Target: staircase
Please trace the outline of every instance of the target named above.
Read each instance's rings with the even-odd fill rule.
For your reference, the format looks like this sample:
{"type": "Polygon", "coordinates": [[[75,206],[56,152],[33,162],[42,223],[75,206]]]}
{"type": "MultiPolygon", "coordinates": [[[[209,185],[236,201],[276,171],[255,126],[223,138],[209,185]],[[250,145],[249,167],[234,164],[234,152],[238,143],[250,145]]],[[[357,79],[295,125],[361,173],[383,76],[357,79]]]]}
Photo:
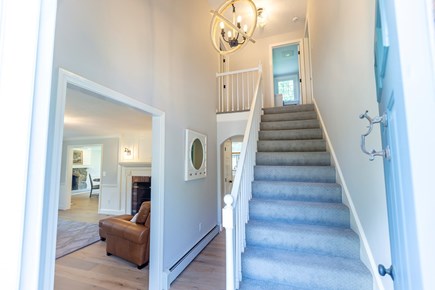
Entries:
{"type": "Polygon", "coordinates": [[[284,289],[289,290],[366,290],[373,288],[371,274],[359,258],[360,248],[358,235],[350,228],[350,217],[348,208],[342,203],[340,185],[336,183],[336,175],[335,168],[331,166],[330,160],[313,105],[299,105],[264,109],[260,130],[252,190],[253,197],[249,206],[250,211],[249,215],[250,219],[246,227],[246,239],[247,245],[242,257],[242,273],[243,279],[240,286],[242,290],[284,289]]]}

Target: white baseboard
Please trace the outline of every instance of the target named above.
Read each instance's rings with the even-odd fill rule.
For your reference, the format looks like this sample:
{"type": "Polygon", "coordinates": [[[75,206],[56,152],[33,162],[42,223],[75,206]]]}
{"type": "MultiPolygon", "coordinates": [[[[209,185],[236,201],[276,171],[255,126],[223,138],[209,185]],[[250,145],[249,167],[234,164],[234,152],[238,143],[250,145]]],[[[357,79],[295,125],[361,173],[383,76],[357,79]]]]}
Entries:
{"type": "Polygon", "coordinates": [[[111,215],[122,215],[126,213],[122,210],[105,209],[101,209],[97,212],[100,214],[111,215]]]}
{"type": "Polygon", "coordinates": [[[217,235],[219,234],[219,227],[217,224],[213,229],[208,232],[202,239],[177,262],[169,269],[164,272],[163,280],[166,287],[165,289],[169,289],[171,284],[181,273],[196,257],[213,239],[217,235]]]}
{"type": "Polygon", "coordinates": [[[357,212],[353,202],[342,171],[329,137],[328,132],[323,121],[322,115],[318,109],[316,101],[313,96],[313,103],[319,119],[328,148],[332,158],[332,161],[336,169],[337,177],[337,181],[342,187],[343,203],[347,205],[350,209],[351,223],[351,228],[359,235],[361,242],[360,247],[360,253],[362,262],[366,265],[369,270],[370,270],[373,277],[374,289],[385,290],[385,289],[379,276],[377,266],[372,252],[363,228],[357,212]]]}

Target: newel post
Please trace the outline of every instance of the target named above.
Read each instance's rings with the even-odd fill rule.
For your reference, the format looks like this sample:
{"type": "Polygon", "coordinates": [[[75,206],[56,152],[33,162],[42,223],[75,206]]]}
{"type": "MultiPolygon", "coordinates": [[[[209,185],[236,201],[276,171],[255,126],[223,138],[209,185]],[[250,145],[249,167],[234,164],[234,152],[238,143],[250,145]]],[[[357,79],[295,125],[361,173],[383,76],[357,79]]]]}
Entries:
{"type": "Polygon", "coordinates": [[[224,198],[225,207],[222,209],[223,214],[223,225],[226,231],[226,290],[235,290],[234,267],[235,267],[234,238],[234,221],[233,208],[232,203],[233,205],[234,200],[231,194],[227,194],[224,198]]]}

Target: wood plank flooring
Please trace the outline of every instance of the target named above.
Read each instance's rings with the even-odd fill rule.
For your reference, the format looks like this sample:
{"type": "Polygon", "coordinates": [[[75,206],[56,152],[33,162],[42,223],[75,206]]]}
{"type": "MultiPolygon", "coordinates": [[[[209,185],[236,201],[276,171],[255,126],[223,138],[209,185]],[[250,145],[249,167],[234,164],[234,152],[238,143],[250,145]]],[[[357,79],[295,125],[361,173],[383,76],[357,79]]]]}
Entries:
{"type": "Polygon", "coordinates": [[[85,192],[77,195],[73,195],[71,199],[71,208],[67,210],[59,210],[58,213],[59,217],[66,220],[81,221],[81,222],[96,223],[102,218],[107,217],[107,215],[102,215],[98,214],[98,204],[99,200],[98,195],[93,195],[90,199],[89,192],[85,192]]]}
{"type": "MultiPolygon", "coordinates": [[[[101,241],[56,260],[55,279],[55,290],[83,290],[94,289],[99,290],[148,289],[149,266],[139,271],[133,264],[114,256],[106,256],[105,243],[101,241]]],[[[171,285],[171,290],[225,290],[225,233],[220,233],[202,252],[171,285]]],[[[96,214],[96,207],[98,203],[98,197],[94,196],[90,199],[87,194],[73,196],[72,201],[73,205],[70,211],[58,211],[62,218],[90,222],[94,222],[105,216],[96,214]]]]}

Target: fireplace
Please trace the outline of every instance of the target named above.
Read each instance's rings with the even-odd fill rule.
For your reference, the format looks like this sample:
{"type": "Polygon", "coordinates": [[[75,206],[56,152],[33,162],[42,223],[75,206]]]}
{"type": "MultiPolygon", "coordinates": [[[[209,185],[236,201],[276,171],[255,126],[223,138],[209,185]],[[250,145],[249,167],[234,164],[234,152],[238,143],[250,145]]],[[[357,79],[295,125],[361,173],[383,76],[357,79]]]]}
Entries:
{"type": "Polygon", "coordinates": [[[72,171],[72,179],[71,190],[77,190],[86,189],[87,187],[87,168],[73,168],[72,171]]]}
{"type": "Polygon", "coordinates": [[[149,176],[132,176],[132,182],[131,205],[131,214],[133,215],[137,213],[142,203],[142,202],[151,200],[151,177],[149,176]]]}

